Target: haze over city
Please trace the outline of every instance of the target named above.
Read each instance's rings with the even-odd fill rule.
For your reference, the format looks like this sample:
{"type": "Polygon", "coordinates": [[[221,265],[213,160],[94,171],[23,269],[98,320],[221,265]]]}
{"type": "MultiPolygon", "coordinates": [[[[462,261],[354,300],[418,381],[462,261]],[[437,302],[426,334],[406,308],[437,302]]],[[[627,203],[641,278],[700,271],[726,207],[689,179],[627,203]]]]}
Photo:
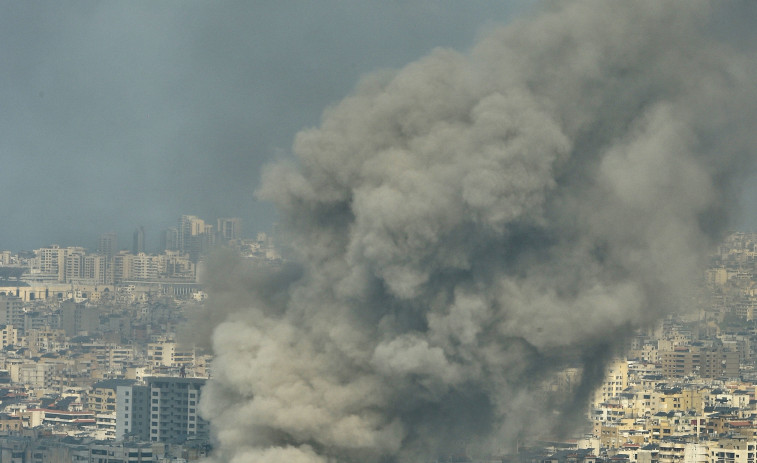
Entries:
{"type": "Polygon", "coordinates": [[[0,120],[0,186],[4,195],[0,207],[0,248],[31,249],[53,243],[94,247],[99,233],[114,231],[127,240],[137,226],[145,226],[149,250],[157,247],[159,230],[173,225],[180,214],[193,214],[212,221],[217,217],[242,217],[247,232],[270,231],[276,219],[272,205],[253,198],[259,183],[261,165],[289,154],[297,130],[317,125],[322,111],[348,94],[366,71],[400,67],[437,47],[470,48],[480,31],[532,8],[530,2],[480,1],[463,5],[456,2],[219,2],[79,2],[72,4],[44,2],[8,2],[1,7],[0,94],[3,110],[0,120]]]}
{"type": "MultiPolygon", "coordinates": [[[[0,148],[8,153],[1,180],[12,201],[3,202],[0,253],[5,273],[0,308],[2,359],[14,394],[37,396],[0,421],[20,429],[59,413],[41,410],[43,399],[77,380],[69,402],[120,390],[114,383],[81,385],[89,378],[65,355],[72,344],[85,357],[100,348],[103,366],[89,359],[90,376],[130,381],[106,421],[81,429],[73,418],[66,434],[86,443],[91,462],[130,435],[152,459],[157,443],[202,444],[208,462],[327,463],[505,462],[521,457],[522,443],[556,442],[583,447],[586,463],[614,459],[644,463],[723,463],[714,449],[733,448],[731,428],[750,429],[739,439],[757,436],[756,340],[757,290],[757,234],[731,231],[754,223],[757,107],[754,3],[571,0],[539,3],[292,3],[204,5],[179,3],[39,4],[9,6],[10,65],[1,96],[10,102],[0,148]],[[158,253],[145,253],[139,228],[131,251],[118,249],[115,231],[127,238],[141,225],[153,249],[158,230],[176,225],[158,253]],[[663,425],[673,434],[695,448],[663,458],[663,425]],[[178,390],[187,407],[159,404],[161,395],[178,390]],[[724,401],[743,408],[728,417],[711,409],[724,401]],[[668,406],[663,396],[679,394],[687,405],[668,406]],[[673,423],[662,424],[653,414],[664,409],[673,423]],[[145,414],[136,419],[126,391],[145,414]],[[66,244],[91,245],[100,236],[97,252],[66,244]],[[46,381],[45,372],[60,374],[61,382],[46,381]],[[33,255],[3,249],[33,247],[33,255]],[[104,359],[119,347],[119,362],[104,359]],[[618,452],[635,444],[633,458],[618,452]]],[[[542,453],[525,463],[545,463],[542,453]]]]}

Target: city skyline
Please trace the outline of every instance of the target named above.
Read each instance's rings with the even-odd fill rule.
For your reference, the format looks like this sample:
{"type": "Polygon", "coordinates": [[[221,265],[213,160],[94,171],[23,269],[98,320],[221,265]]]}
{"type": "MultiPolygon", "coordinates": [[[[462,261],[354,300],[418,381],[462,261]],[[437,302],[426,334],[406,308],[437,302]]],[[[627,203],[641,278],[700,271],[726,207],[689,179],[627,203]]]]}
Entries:
{"type": "MultiPolygon", "coordinates": [[[[137,237],[144,253],[155,253],[164,250],[163,234],[169,230],[177,228],[182,217],[187,216],[197,217],[193,214],[179,214],[173,220],[167,219],[159,229],[151,230],[140,224],[136,225],[129,230],[117,231],[106,227],[97,233],[93,231],[94,236],[81,235],[83,239],[72,238],[68,240],[54,239],[48,242],[33,243],[28,247],[16,249],[4,246],[0,241],[0,251],[23,252],[28,252],[41,248],[54,245],[65,247],[81,247],[93,252],[100,252],[103,236],[113,234],[117,237],[115,244],[115,251],[130,251],[134,252],[137,237]]],[[[200,219],[210,224],[216,229],[219,222],[232,220],[238,223],[237,229],[243,231],[241,235],[234,238],[254,238],[260,233],[268,233],[262,230],[248,230],[242,223],[242,217],[213,217],[200,219]]],[[[214,230],[214,233],[222,234],[223,230],[214,230]]]]}
{"type": "MultiPolygon", "coordinates": [[[[0,75],[0,98],[7,110],[0,119],[0,152],[4,161],[0,180],[6,200],[0,203],[0,249],[24,250],[55,242],[62,245],[96,242],[100,233],[111,230],[126,238],[137,226],[145,226],[149,249],[163,225],[163,217],[185,212],[204,217],[241,216],[245,230],[271,232],[277,217],[272,204],[254,197],[264,165],[290,157],[297,132],[318,125],[323,110],[355,91],[365,73],[401,67],[439,46],[465,52],[491,27],[536,13],[541,3],[524,1],[502,2],[484,0],[464,5],[449,1],[430,3],[417,0],[379,6],[366,2],[321,2],[319,9],[308,3],[270,4],[227,3],[210,5],[169,2],[88,2],[64,6],[48,1],[5,5],[0,22],[5,44],[0,56],[9,71],[0,75]]],[[[715,13],[726,28],[717,32],[739,47],[754,51],[749,19],[756,6],[739,2],[731,8],[721,6],[715,13]]],[[[757,180],[753,176],[742,187],[741,210],[731,227],[741,229],[757,228],[757,180]]]]}
{"type": "MultiPolygon", "coordinates": [[[[80,248],[44,247],[22,258],[2,251],[5,280],[5,328],[0,339],[9,381],[44,389],[97,376],[147,381],[147,373],[208,376],[198,414],[196,393],[174,413],[162,414],[162,395],[189,392],[181,380],[150,389],[150,421],[145,401],[123,403],[122,423],[149,432],[151,441],[188,439],[199,427],[198,416],[209,422],[213,461],[408,463],[471,454],[471,461],[504,461],[497,456],[519,451],[526,437],[578,435],[591,405],[592,435],[607,447],[663,443],[664,435],[726,437],[651,416],[666,409],[703,422],[707,409],[727,401],[757,411],[757,233],[733,233],[757,219],[756,134],[751,124],[757,114],[754,3],[573,0],[531,3],[383,2],[323,3],[81,3],[69,8],[47,3],[10,7],[0,21],[9,48],[0,53],[10,71],[0,75],[0,100],[10,108],[0,116],[0,149],[6,161],[0,182],[14,201],[0,202],[0,248],[18,240],[99,236],[95,256],[80,248]],[[658,396],[657,372],[670,381],[712,380],[710,391],[658,396]],[[284,238],[280,255],[272,239],[236,240],[275,223],[284,238]],[[155,256],[137,253],[162,228],[165,253],[155,256]],[[717,388],[737,379],[753,392],[723,397],[717,388]],[[83,337],[79,366],[68,362],[83,337]],[[214,254],[217,238],[230,246],[214,254]],[[181,348],[182,339],[205,353],[181,348]],[[84,352],[94,340],[104,348],[84,352]]],[[[714,444],[698,458],[644,454],[639,463],[719,463],[714,444]]],[[[48,419],[41,398],[29,415],[17,408],[12,426],[48,419]]],[[[743,426],[749,438],[757,437],[757,414],[739,415],[743,426]]],[[[79,398],[93,404],[114,389],[94,386],[79,398]]],[[[104,434],[118,428],[119,413],[99,418],[104,434]]],[[[709,414],[706,427],[733,426],[709,414]]]]}

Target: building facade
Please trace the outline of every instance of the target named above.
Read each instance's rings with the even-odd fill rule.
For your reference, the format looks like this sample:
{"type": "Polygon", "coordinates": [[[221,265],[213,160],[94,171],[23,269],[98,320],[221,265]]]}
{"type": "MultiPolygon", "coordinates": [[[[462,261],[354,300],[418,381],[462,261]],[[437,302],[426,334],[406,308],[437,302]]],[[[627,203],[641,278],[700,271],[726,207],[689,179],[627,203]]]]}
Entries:
{"type": "Polygon", "coordinates": [[[129,435],[153,442],[180,443],[192,438],[207,438],[209,434],[208,422],[199,416],[199,403],[201,390],[205,383],[205,378],[147,377],[145,386],[123,386],[118,388],[116,410],[116,439],[129,435]]]}

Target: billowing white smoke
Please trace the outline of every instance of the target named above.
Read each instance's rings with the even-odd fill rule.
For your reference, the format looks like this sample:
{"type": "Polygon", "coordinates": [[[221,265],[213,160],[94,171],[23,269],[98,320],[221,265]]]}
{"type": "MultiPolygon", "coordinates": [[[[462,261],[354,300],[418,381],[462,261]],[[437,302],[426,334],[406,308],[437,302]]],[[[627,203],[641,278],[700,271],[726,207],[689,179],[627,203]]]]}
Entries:
{"type": "Polygon", "coordinates": [[[278,205],[293,263],[277,273],[217,268],[211,284],[215,376],[205,390],[202,405],[217,438],[216,460],[237,462],[422,462],[463,447],[480,455],[511,447],[515,439],[558,422],[564,427],[581,407],[614,347],[632,330],[681,307],[676,302],[703,270],[703,257],[727,219],[738,181],[750,164],[755,103],[753,61],[704,35],[713,4],[651,0],[632,2],[583,1],[563,3],[533,18],[491,32],[468,54],[441,49],[401,70],[367,77],[350,97],[325,112],[321,127],[300,132],[293,148],[298,162],[270,167],[259,195],[278,205]],[[584,383],[558,418],[534,388],[543,378],[576,361],[584,365],[584,383]]]}

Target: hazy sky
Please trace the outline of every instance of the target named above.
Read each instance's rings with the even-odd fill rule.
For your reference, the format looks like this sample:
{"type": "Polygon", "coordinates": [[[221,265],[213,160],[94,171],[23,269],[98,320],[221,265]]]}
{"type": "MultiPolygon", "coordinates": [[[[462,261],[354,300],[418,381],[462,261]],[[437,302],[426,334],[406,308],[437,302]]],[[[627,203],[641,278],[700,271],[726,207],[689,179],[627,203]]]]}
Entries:
{"type": "Polygon", "coordinates": [[[233,1],[5,2],[0,9],[0,160],[0,192],[0,249],[33,249],[53,243],[93,247],[100,232],[118,231],[121,247],[130,247],[132,231],[139,225],[145,226],[148,247],[156,246],[160,230],[174,225],[179,214],[194,214],[211,221],[220,216],[242,216],[247,231],[269,230],[276,217],[271,205],[254,200],[262,166],[277,156],[287,156],[297,130],[318,125],[322,110],[347,95],[364,73],[383,68],[397,68],[428,53],[436,46],[467,50],[486,25],[508,21],[532,7],[531,2],[490,0],[469,2],[417,0],[380,2],[378,1],[233,1]]]}

